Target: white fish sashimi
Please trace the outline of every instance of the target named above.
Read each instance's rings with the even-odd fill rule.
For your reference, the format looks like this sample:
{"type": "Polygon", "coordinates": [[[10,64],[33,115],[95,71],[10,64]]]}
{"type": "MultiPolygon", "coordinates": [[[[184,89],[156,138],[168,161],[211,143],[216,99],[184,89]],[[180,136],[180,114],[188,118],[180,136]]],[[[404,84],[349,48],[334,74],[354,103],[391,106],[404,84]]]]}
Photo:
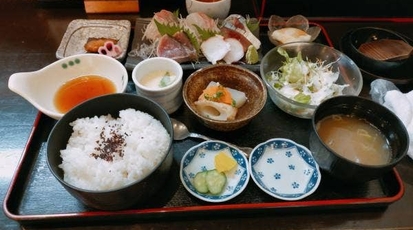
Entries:
{"type": "Polygon", "coordinates": [[[257,50],[259,49],[261,45],[261,41],[250,31],[247,25],[247,21],[246,18],[238,14],[231,14],[224,20],[222,24],[223,26],[236,31],[241,34],[247,39],[248,39],[251,43],[257,50]]]}
{"type": "Polygon", "coordinates": [[[195,27],[195,25],[200,28],[204,30],[213,32],[218,33],[219,33],[220,29],[219,29],[216,21],[215,20],[204,13],[200,12],[196,12],[188,14],[182,23],[187,26],[191,28],[197,34],[198,34],[197,30],[195,27]]]}
{"type": "Polygon", "coordinates": [[[222,60],[225,56],[230,50],[230,44],[224,40],[223,36],[219,35],[214,35],[216,36],[211,37],[202,43],[200,47],[202,52],[207,59],[207,60],[213,64],[217,64],[217,61],[222,60]]]}
{"type": "Polygon", "coordinates": [[[243,46],[240,41],[234,38],[225,38],[227,39],[223,39],[230,44],[230,51],[225,55],[223,59],[227,64],[231,64],[236,62],[240,60],[244,57],[244,51],[243,46]]]}

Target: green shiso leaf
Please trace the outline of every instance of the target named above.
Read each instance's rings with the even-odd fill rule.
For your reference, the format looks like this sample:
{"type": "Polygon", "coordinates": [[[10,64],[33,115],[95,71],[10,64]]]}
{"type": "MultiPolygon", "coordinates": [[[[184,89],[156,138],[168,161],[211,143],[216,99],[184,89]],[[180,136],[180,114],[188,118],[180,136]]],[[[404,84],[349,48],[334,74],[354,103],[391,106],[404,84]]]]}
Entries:
{"type": "Polygon", "coordinates": [[[155,23],[160,34],[163,35],[167,35],[172,36],[176,33],[182,31],[187,35],[191,43],[194,47],[198,54],[200,53],[200,44],[197,39],[195,35],[188,29],[181,26],[173,23],[167,24],[163,24],[159,22],[156,20],[154,20],[155,23]]]}
{"type": "Polygon", "coordinates": [[[191,43],[194,47],[198,54],[200,53],[200,42],[199,44],[198,40],[194,34],[187,29],[184,28],[184,31],[185,33],[188,37],[191,43]]]}
{"type": "Polygon", "coordinates": [[[173,11],[173,15],[175,15],[178,19],[179,15],[179,9],[175,9],[177,10],[173,11]]]}
{"type": "Polygon", "coordinates": [[[177,32],[183,30],[181,26],[178,25],[173,23],[167,24],[163,24],[159,22],[156,20],[154,20],[155,23],[160,34],[163,35],[168,34],[166,35],[172,36],[177,32]]]}
{"type": "Polygon", "coordinates": [[[194,24],[193,26],[196,28],[202,41],[204,41],[211,37],[215,36],[215,35],[219,33],[213,31],[200,28],[199,26],[194,24]]]}

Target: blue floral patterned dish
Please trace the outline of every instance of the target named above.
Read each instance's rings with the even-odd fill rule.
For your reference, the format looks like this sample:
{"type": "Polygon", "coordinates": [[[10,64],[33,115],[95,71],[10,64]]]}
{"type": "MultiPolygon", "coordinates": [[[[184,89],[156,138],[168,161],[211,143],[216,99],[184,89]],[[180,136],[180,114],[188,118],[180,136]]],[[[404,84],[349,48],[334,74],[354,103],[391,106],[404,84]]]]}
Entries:
{"type": "Polygon", "coordinates": [[[256,146],[250,156],[249,161],[252,179],[263,191],[272,196],[284,200],[298,200],[308,196],[316,190],[321,180],[321,176],[319,168],[310,151],[305,147],[287,139],[279,138],[275,138],[267,141],[256,146]]]}
{"type": "Polygon", "coordinates": [[[202,200],[215,203],[227,201],[239,195],[246,187],[250,177],[248,160],[242,152],[236,148],[221,141],[205,141],[193,147],[186,152],[181,160],[180,173],[180,179],[186,190],[194,196],[202,200]],[[217,195],[213,195],[209,193],[201,193],[197,191],[193,185],[193,179],[198,172],[215,169],[214,160],[215,156],[220,152],[224,152],[231,155],[236,160],[238,164],[235,169],[225,172],[227,180],[225,187],[222,193],[217,195]]]}

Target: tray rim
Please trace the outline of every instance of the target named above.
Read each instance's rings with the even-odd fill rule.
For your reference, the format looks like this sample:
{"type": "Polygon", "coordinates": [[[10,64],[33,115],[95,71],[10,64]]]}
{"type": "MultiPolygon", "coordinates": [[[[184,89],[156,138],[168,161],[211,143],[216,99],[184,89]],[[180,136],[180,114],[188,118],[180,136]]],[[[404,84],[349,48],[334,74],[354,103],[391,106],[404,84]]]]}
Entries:
{"type": "Polygon", "coordinates": [[[386,207],[392,203],[402,198],[405,190],[404,184],[396,168],[394,168],[391,173],[400,189],[392,196],[365,198],[347,198],[341,199],[319,200],[278,201],[263,203],[233,204],[213,204],[183,207],[165,207],[142,209],[132,209],[117,211],[104,211],[98,210],[79,212],[52,214],[31,214],[25,215],[16,213],[12,211],[12,204],[14,190],[18,190],[17,185],[20,174],[21,174],[22,166],[28,159],[29,151],[28,151],[42,119],[45,115],[40,112],[38,112],[28,139],[10,184],[5,196],[3,204],[3,211],[7,217],[20,223],[29,225],[33,224],[56,223],[61,221],[84,222],[105,218],[107,220],[134,218],[135,221],[157,218],[161,218],[169,215],[170,217],[184,215],[188,213],[197,214],[213,211],[217,214],[224,213],[227,211],[235,212],[253,210],[258,211],[268,210],[279,211],[283,210],[312,208],[327,209],[375,207],[386,207]]]}
{"type": "MultiPolygon", "coordinates": [[[[3,211],[7,217],[20,223],[29,225],[33,224],[52,223],[57,223],[61,221],[85,222],[100,219],[110,220],[122,218],[127,219],[133,218],[134,222],[151,218],[165,218],[165,216],[174,216],[185,215],[188,213],[196,214],[213,211],[217,214],[224,213],[231,215],[228,211],[235,213],[249,211],[264,211],[271,210],[276,211],[287,210],[298,210],[312,208],[329,209],[373,207],[386,207],[390,204],[402,198],[405,190],[404,184],[396,168],[389,172],[394,178],[399,188],[397,192],[392,196],[365,198],[352,198],[321,200],[307,200],[289,201],[275,200],[274,202],[260,203],[236,204],[213,204],[183,207],[166,207],[142,209],[134,209],[118,211],[99,211],[101,210],[55,214],[32,214],[24,215],[13,212],[12,200],[17,198],[13,196],[13,192],[18,189],[17,184],[23,170],[22,165],[30,158],[29,151],[40,125],[41,121],[45,116],[39,111],[35,119],[27,141],[18,164],[7,191],[3,203],[3,211]]],[[[323,26],[314,22],[310,22],[311,25],[316,25],[320,27],[328,45],[335,48],[327,32],[323,26]]],[[[266,26],[266,22],[264,18],[259,26],[266,26]]]]}

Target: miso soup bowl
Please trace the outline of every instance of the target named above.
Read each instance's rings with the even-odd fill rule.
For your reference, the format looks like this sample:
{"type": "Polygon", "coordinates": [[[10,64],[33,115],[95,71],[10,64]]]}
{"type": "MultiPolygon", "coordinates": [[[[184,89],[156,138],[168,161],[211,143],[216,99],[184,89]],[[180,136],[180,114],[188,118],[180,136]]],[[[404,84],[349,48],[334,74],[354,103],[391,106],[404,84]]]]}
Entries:
{"type": "Polygon", "coordinates": [[[409,145],[409,135],[403,123],[395,114],[385,107],[371,100],[358,96],[338,96],[327,100],[320,104],[315,111],[312,120],[312,128],[309,143],[312,153],[320,168],[331,176],[344,182],[351,183],[361,183],[380,178],[382,175],[391,170],[398,164],[407,153],[409,145]],[[377,128],[384,136],[387,140],[391,150],[391,158],[388,163],[379,165],[371,165],[358,163],[343,157],[333,150],[321,139],[317,130],[317,126],[318,122],[331,115],[351,115],[364,120],[377,128]]]}

